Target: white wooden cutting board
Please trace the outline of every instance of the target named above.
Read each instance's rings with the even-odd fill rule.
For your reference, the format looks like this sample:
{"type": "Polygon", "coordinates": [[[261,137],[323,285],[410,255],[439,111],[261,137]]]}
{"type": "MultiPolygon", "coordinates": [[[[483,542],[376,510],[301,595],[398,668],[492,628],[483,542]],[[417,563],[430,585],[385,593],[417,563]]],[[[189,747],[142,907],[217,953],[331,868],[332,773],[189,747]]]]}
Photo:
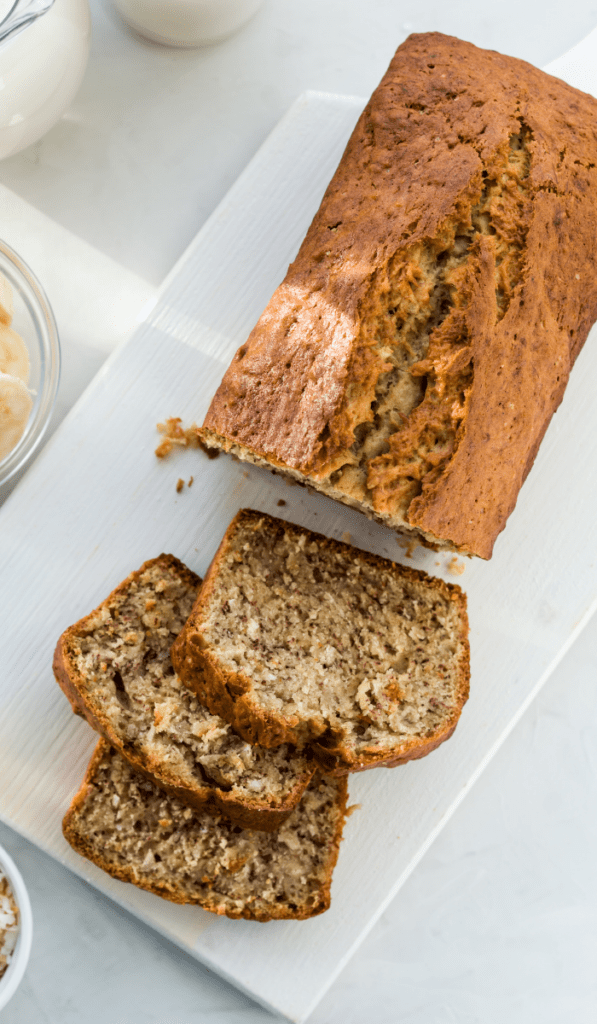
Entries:
{"type": "MultiPolygon", "coordinates": [[[[260,924],[217,918],[196,908],[174,906],[110,878],[74,854],[61,837],[60,821],[82,777],[95,740],[87,725],[73,716],[51,673],[52,651],[60,631],[91,609],[132,569],[165,549],[203,574],[230,519],[240,506],[256,507],[339,538],[348,529],[356,545],[397,560],[404,556],[392,532],[341,506],[223,457],[211,462],[199,452],[180,452],[161,463],[155,458],[156,422],[172,414],[200,422],[231,354],[247,335],[299,245],[363,104],[358,100],[307,93],[292,107],[168,278],[151,313],[127,343],[116,350],[0,512],[0,818],[260,1002],[295,1021],[305,1019],[434,838],[594,610],[597,602],[595,510],[597,487],[590,468],[597,463],[597,412],[592,381],[597,377],[595,337],[589,339],[515,511],[490,563],[470,562],[459,580],[468,593],[472,634],[472,692],[454,739],[424,760],[390,771],[378,768],[350,779],[350,798],[362,806],[349,820],[334,879],[332,910],[313,921],[260,924]],[[176,493],[176,480],[194,475],[194,486],[176,493]]],[[[449,557],[419,550],[411,563],[447,578],[449,557]]]]}

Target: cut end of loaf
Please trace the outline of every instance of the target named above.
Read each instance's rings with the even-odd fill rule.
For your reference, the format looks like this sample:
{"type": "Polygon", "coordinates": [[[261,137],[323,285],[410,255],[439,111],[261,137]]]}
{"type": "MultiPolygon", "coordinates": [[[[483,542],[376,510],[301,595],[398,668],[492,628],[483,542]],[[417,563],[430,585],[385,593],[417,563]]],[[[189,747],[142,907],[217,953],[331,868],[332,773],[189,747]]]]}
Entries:
{"type": "Polygon", "coordinates": [[[372,503],[366,501],[363,494],[354,492],[349,488],[337,487],[337,474],[330,474],[320,477],[309,475],[278,460],[270,453],[259,452],[233,438],[228,437],[213,430],[204,427],[197,430],[207,451],[213,453],[212,457],[221,451],[228,453],[240,461],[258,466],[285,478],[293,483],[313,489],[362,513],[369,519],[389,527],[415,545],[419,545],[432,550],[442,550],[456,552],[463,555],[476,554],[465,546],[457,545],[447,539],[436,536],[432,532],[423,530],[407,522],[402,514],[386,511],[382,514],[372,503]]]}

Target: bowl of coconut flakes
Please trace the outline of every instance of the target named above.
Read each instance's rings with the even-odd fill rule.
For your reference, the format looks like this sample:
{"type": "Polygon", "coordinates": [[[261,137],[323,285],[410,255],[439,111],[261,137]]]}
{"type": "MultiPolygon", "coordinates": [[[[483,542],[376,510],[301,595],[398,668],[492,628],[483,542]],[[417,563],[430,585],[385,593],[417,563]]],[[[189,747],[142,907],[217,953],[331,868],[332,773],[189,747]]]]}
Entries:
{"type": "Polygon", "coordinates": [[[29,957],[32,939],[32,915],[30,902],[23,878],[8,853],[0,845],[0,1010],[6,1005],[16,990],[24,974],[29,957]]]}

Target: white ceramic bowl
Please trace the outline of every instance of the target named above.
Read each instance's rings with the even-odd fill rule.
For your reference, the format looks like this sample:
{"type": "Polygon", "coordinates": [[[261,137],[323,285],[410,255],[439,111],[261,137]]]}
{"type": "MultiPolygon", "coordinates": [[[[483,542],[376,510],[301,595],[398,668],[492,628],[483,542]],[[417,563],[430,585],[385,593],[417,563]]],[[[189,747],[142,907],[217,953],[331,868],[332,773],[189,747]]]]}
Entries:
{"type": "Polygon", "coordinates": [[[115,6],[124,20],[138,33],[155,42],[173,46],[190,47],[213,44],[227,38],[243,26],[256,13],[264,0],[113,0],[115,6]]]}
{"type": "Polygon", "coordinates": [[[0,43],[0,78],[1,82],[0,125],[0,160],[17,152],[37,141],[55,124],[71,103],[79,87],[87,64],[90,42],[91,26],[87,0],[55,0],[51,8],[24,29],[0,43]]]}
{"type": "Polygon", "coordinates": [[[0,870],[9,881],[19,912],[20,927],[16,947],[6,971],[0,980],[0,1011],[4,1008],[15,992],[23,977],[29,958],[31,948],[33,931],[33,923],[32,912],[29,897],[23,879],[14,862],[5,850],[0,845],[0,870]]]}

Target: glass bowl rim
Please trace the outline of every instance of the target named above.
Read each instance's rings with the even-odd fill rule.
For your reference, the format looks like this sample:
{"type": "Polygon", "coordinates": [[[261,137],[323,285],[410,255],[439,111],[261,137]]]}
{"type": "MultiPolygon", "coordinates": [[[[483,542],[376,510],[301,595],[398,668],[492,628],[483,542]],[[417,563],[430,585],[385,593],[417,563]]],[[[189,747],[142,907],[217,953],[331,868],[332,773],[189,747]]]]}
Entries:
{"type": "Polygon", "coordinates": [[[40,347],[42,370],[37,400],[32,411],[32,417],[21,439],[15,447],[0,463],[0,485],[4,485],[20,471],[39,447],[49,424],[59,385],[61,364],[61,351],[58,331],[52,308],[45,292],[36,276],[25,261],[5,242],[0,238],[0,252],[14,268],[15,276],[21,279],[27,294],[20,293],[37,330],[37,341],[40,347]]]}

